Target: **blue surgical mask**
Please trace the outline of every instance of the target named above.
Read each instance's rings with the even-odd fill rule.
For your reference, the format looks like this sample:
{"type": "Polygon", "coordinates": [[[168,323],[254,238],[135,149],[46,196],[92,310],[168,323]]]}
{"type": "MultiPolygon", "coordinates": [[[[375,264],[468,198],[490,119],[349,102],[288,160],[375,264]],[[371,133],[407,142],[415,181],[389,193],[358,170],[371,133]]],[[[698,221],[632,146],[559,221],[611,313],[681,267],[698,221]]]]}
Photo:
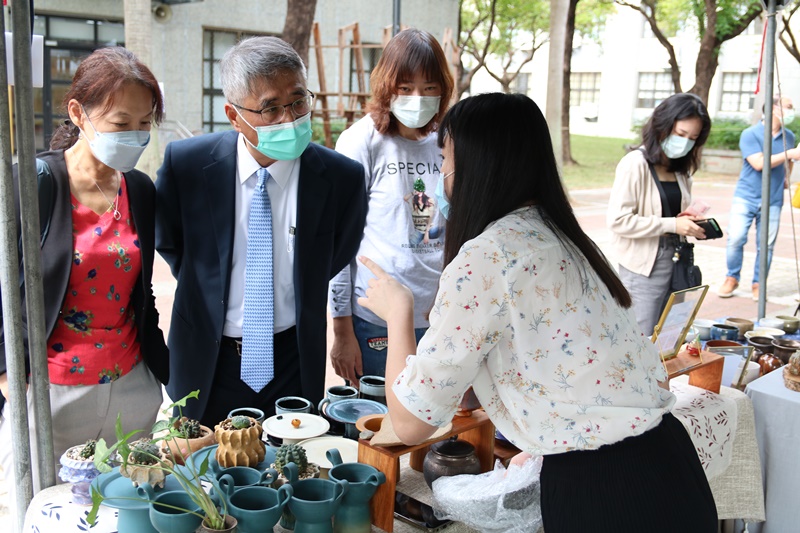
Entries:
{"type": "Polygon", "coordinates": [[[672,134],[661,142],[661,147],[667,157],[671,159],[678,159],[684,157],[693,148],[695,141],[691,139],[672,134]]]}
{"type": "Polygon", "coordinates": [[[452,171],[447,174],[440,174],[440,176],[435,189],[434,194],[438,207],[443,217],[447,219],[449,215],[449,211],[450,205],[444,187],[444,180],[455,172],[452,171]]]}
{"type": "Polygon", "coordinates": [[[94,132],[94,138],[88,143],[92,152],[97,159],[107,166],[123,173],[131,171],[135,166],[150,140],[150,132],[141,130],[137,130],[114,132],[98,132],[89,118],[87,113],[87,120],[94,132]]]}
{"type": "Polygon", "coordinates": [[[271,159],[276,160],[292,160],[298,158],[308,146],[312,138],[311,117],[311,112],[291,122],[265,126],[253,127],[236,109],[239,115],[245,123],[256,131],[258,136],[258,146],[254,145],[245,137],[246,141],[257,150],[271,159]]]}

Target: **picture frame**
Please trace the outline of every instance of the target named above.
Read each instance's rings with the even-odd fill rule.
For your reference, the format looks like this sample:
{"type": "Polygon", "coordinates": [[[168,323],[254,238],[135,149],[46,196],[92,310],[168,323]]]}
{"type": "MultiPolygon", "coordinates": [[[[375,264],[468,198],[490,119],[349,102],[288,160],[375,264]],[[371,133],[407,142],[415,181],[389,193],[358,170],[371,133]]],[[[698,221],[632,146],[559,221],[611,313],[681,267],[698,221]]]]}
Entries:
{"type": "Polygon", "coordinates": [[[723,385],[743,390],[746,384],[744,382],[744,378],[747,372],[748,363],[752,361],[755,348],[752,346],[720,346],[718,347],[707,347],[706,351],[720,355],[740,355],[742,362],[743,360],[741,372],[738,372],[738,375],[734,375],[734,384],[727,384],[723,383],[723,385]]]}
{"type": "Polygon", "coordinates": [[[670,296],[658,322],[654,329],[651,340],[656,346],[663,362],[676,357],[687,335],[708,291],[709,285],[701,285],[680,291],[673,292],[670,296]]]}

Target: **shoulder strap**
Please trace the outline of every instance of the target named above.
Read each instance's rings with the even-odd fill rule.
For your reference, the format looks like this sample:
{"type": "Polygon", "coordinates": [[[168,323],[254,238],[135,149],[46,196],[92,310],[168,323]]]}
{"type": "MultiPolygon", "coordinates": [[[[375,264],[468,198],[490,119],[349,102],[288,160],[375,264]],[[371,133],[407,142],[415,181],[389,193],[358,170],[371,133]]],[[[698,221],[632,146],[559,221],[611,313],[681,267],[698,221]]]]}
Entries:
{"type": "MultiPolygon", "coordinates": [[[[659,192],[662,210],[662,216],[666,217],[671,215],[671,213],[667,199],[662,185],[658,177],[654,167],[650,162],[645,159],[647,162],[650,172],[650,173],[654,180],[658,191],[659,192]]],[[[642,152],[644,157],[644,151],[640,149],[642,152]]]]}

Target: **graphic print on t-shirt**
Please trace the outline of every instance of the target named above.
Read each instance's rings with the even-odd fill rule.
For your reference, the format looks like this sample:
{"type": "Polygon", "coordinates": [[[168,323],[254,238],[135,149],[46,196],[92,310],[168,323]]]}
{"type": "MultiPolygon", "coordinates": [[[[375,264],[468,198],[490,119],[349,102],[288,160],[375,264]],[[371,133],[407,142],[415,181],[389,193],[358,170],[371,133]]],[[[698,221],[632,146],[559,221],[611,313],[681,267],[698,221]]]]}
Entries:
{"type": "Polygon", "coordinates": [[[415,253],[430,253],[442,247],[441,237],[444,233],[444,226],[438,223],[443,217],[436,217],[437,207],[433,196],[426,194],[426,186],[422,178],[416,178],[413,185],[413,192],[405,197],[410,206],[413,225],[413,230],[409,236],[409,247],[415,253]]]}

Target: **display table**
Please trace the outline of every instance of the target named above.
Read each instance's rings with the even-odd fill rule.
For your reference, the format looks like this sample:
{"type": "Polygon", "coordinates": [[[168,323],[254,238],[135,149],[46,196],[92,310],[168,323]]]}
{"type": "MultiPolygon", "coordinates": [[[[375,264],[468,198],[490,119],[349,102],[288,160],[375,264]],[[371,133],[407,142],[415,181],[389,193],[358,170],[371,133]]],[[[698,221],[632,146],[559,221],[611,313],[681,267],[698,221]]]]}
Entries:
{"type": "MultiPolygon", "coordinates": [[[[101,506],[96,525],[90,529],[84,518],[91,507],[72,504],[69,484],[60,484],[41,491],[34,497],[27,511],[22,531],[26,533],[117,533],[117,510],[101,506]]],[[[397,485],[397,489],[425,503],[431,504],[432,494],[425,481],[422,474],[409,467],[407,455],[400,460],[401,478],[397,485]]],[[[454,522],[439,531],[443,533],[476,533],[474,530],[458,522],[454,522]]],[[[394,520],[394,533],[420,533],[420,529],[399,520],[394,520]]],[[[291,533],[277,524],[273,531],[283,533],[291,533]]],[[[372,532],[382,532],[383,530],[373,526],[372,532]]]]}
{"type": "Polygon", "coordinates": [[[755,428],[761,462],[761,472],[763,476],[763,488],[766,498],[766,522],[749,529],[750,533],[781,533],[798,530],[797,500],[800,493],[800,454],[797,447],[800,442],[800,393],[789,390],[783,385],[782,367],[750,383],[745,391],[752,401],[755,417],[755,428]]]}

